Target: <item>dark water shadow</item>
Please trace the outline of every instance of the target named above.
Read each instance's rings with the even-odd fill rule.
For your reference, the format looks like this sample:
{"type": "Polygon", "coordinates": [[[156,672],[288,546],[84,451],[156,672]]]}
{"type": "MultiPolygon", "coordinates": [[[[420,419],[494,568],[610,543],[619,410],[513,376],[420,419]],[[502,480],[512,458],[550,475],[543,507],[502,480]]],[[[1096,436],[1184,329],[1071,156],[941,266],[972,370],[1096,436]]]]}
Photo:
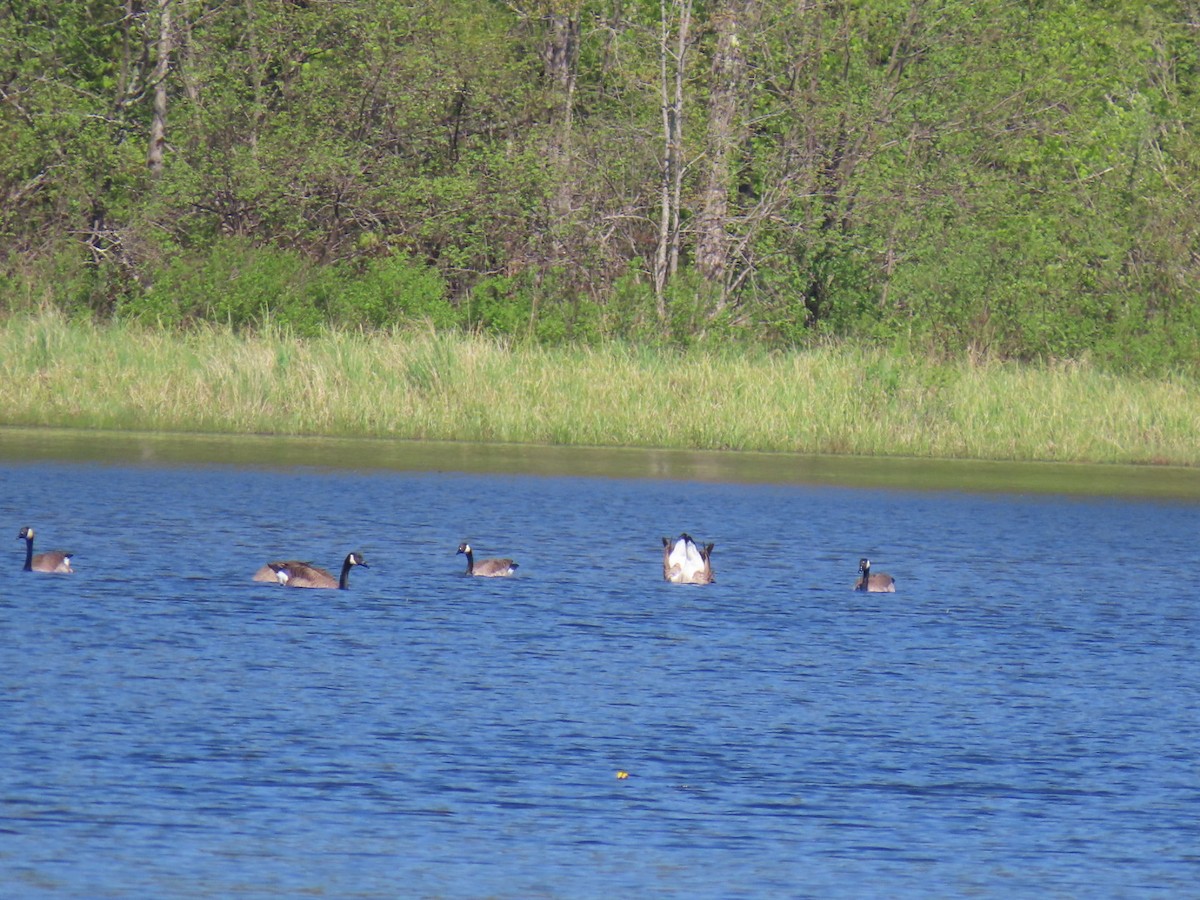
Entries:
{"type": "Polygon", "coordinates": [[[223,465],[259,467],[521,474],[552,476],[682,480],[755,484],[808,484],[896,490],[949,490],[976,493],[1054,494],[1148,498],[1192,502],[1200,500],[1200,469],[1172,467],[804,455],[800,454],[581,447],[251,435],[216,435],[21,428],[0,428],[0,462],[15,464],[47,461],[131,465],[223,465]]]}

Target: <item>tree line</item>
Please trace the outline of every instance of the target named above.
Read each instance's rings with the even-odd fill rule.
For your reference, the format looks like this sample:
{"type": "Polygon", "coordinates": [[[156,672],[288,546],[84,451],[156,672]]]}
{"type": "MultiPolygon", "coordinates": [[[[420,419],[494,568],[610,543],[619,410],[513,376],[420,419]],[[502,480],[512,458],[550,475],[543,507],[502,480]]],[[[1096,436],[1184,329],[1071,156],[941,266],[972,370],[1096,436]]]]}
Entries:
{"type": "Polygon", "coordinates": [[[749,342],[779,348],[839,337],[1023,359],[1090,358],[1120,370],[1194,370],[1200,357],[1197,71],[1200,55],[1200,0],[548,0],[8,0],[0,14],[0,306],[12,310],[49,304],[73,313],[181,324],[208,319],[250,327],[272,321],[306,332],[333,325],[378,328],[418,320],[551,341],[749,342]]]}

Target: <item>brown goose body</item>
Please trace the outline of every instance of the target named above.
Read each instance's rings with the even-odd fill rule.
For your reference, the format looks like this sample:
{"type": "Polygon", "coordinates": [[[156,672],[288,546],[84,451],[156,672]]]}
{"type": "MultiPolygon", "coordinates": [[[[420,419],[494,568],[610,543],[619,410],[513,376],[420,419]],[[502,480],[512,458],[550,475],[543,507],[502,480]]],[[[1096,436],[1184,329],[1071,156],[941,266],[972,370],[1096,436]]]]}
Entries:
{"type": "Polygon", "coordinates": [[[27,526],[21,529],[18,535],[18,540],[26,540],[26,557],[23,570],[44,573],[66,574],[74,572],[70,565],[73,554],[65,551],[49,551],[37,554],[33,553],[33,542],[35,534],[33,527],[27,526]]]}
{"type": "Polygon", "coordinates": [[[859,565],[859,573],[861,577],[854,583],[854,590],[869,592],[895,592],[895,579],[886,573],[879,573],[871,574],[870,569],[870,559],[862,558],[859,565]]]}
{"type": "Polygon", "coordinates": [[[467,561],[465,575],[480,577],[506,577],[514,574],[519,565],[510,558],[491,558],[476,560],[471,547],[468,543],[462,542],[456,553],[465,555],[467,561]]]}
{"type": "Polygon", "coordinates": [[[715,545],[710,543],[702,547],[688,534],[684,533],[674,541],[668,538],[663,537],[663,576],[666,581],[679,584],[707,584],[716,582],[712,564],[712,553],[715,545]]]}
{"type": "Polygon", "coordinates": [[[340,577],[336,578],[327,570],[304,561],[281,561],[268,563],[255,572],[253,581],[276,583],[284,586],[296,588],[331,589],[347,589],[350,569],[356,566],[370,568],[360,552],[351,552],[346,557],[342,566],[340,577]]]}

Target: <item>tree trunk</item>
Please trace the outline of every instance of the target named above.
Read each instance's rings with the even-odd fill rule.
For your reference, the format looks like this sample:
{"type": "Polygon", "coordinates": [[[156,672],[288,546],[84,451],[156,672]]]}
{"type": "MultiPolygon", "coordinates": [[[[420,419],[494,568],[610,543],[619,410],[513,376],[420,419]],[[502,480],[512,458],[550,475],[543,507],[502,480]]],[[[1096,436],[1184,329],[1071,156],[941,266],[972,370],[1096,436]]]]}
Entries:
{"type": "Polygon", "coordinates": [[[657,308],[660,320],[666,320],[665,288],[678,267],[680,244],[680,210],[684,170],[682,162],[682,115],[685,69],[692,0],[672,0],[673,10],[669,16],[667,0],[660,0],[660,37],[659,50],[661,106],[663,129],[663,155],[660,174],[660,213],[654,272],[654,280],[657,308]]]}
{"type": "Polygon", "coordinates": [[[560,147],[568,144],[572,123],[572,113],[577,73],[577,64],[579,48],[579,30],[578,9],[564,12],[552,12],[547,15],[547,36],[543,51],[544,70],[551,90],[550,106],[549,110],[555,143],[560,147]]]}
{"type": "Polygon", "coordinates": [[[153,115],[150,131],[147,162],[150,172],[157,177],[163,168],[168,102],[167,85],[166,80],[169,69],[172,50],[171,0],[159,0],[159,29],[157,45],[157,62],[152,78],[154,92],[153,107],[153,115]]]}
{"type": "Polygon", "coordinates": [[[707,162],[697,228],[696,264],[701,274],[710,283],[723,284],[729,258],[728,219],[728,200],[731,183],[731,166],[734,150],[741,136],[739,113],[744,103],[746,60],[740,37],[760,6],[755,0],[730,0],[715,11],[713,24],[718,41],[712,63],[711,92],[707,130],[707,162]]]}
{"type": "MultiPolygon", "coordinates": [[[[556,188],[550,202],[551,212],[558,236],[553,252],[557,255],[562,252],[561,226],[568,221],[574,206],[574,184],[570,174],[571,138],[579,46],[579,28],[578,3],[572,3],[569,10],[552,11],[546,16],[547,26],[546,41],[542,52],[545,76],[550,93],[549,104],[550,133],[548,151],[548,161],[555,173],[556,188]]],[[[558,9],[563,4],[551,4],[558,9]]]]}
{"type": "Polygon", "coordinates": [[[673,185],[671,235],[668,269],[668,277],[673,279],[678,269],[682,234],[681,223],[682,190],[685,168],[683,161],[683,114],[686,59],[693,0],[685,0],[679,4],[680,12],[676,50],[674,55],[675,67],[674,78],[673,121],[673,185]]]}

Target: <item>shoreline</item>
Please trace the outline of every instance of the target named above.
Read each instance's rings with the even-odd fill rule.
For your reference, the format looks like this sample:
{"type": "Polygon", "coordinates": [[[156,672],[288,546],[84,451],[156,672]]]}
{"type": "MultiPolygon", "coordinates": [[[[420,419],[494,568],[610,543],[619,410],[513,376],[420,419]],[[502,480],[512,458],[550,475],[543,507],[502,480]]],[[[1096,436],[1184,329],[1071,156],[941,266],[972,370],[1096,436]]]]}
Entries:
{"type": "Polygon", "coordinates": [[[65,428],[0,426],[0,465],[56,463],[69,465],[238,466],[253,468],[449,474],[492,474],[508,477],[568,477],[671,480],[696,482],[885,491],[939,491],[974,494],[1030,494],[1200,503],[1200,468],[1119,464],[921,459],[910,457],[867,457],[745,451],[709,451],[643,448],[584,447],[371,438],[128,431],[65,428]]]}
{"type": "Polygon", "coordinates": [[[147,433],[301,436],[559,447],[774,453],[814,456],[994,462],[1086,463],[1164,467],[1200,467],[1200,392],[1188,379],[1116,377],[1080,363],[1041,367],[1000,362],[947,361],[843,344],[784,353],[678,351],[617,345],[585,348],[517,346],[473,335],[420,332],[370,334],[338,332],[307,340],[277,333],[237,334],[214,327],[179,333],[124,325],[78,324],[47,314],[0,320],[0,426],[49,427],[147,433]]]}

